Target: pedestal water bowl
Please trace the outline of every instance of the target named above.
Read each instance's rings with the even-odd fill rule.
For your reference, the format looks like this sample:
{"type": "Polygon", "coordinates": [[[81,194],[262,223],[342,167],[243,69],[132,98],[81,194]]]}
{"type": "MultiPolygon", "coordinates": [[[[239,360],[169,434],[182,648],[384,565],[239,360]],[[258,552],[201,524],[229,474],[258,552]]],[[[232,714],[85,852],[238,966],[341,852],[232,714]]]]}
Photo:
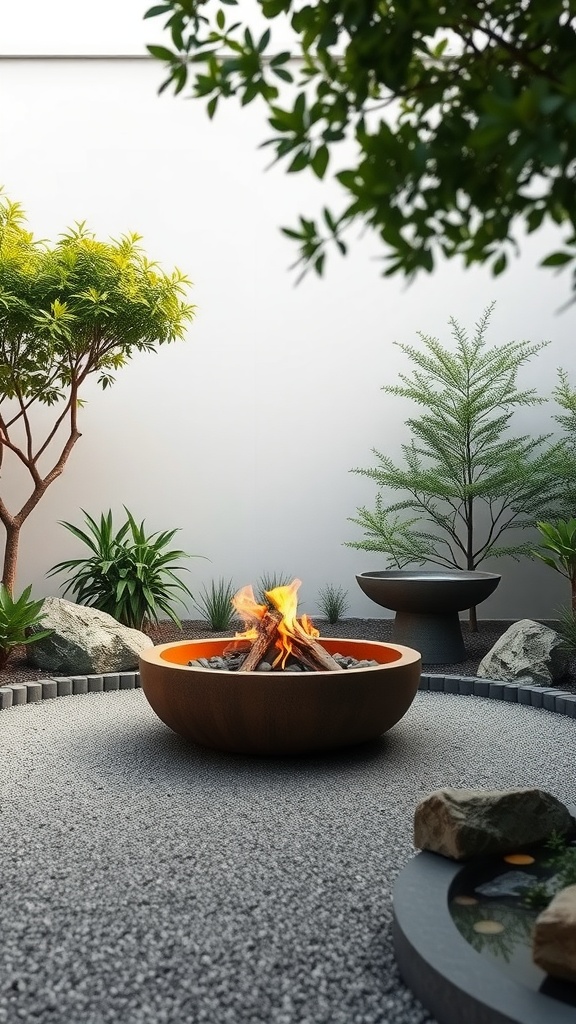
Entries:
{"type": "Polygon", "coordinates": [[[493,593],[501,579],[501,575],[477,571],[441,570],[389,570],[356,574],[357,582],[366,595],[377,604],[396,612],[393,633],[394,642],[410,645],[420,651],[424,664],[450,664],[465,660],[466,654],[458,613],[481,603],[493,593]]]}
{"type": "Polygon", "coordinates": [[[420,653],[403,645],[346,639],[320,638],[319,642],[331,654],[339,653],[360,660],[375,660],[379,664],[338,671],[295,672],[279,671],[231,671],[189,666],[187,662],[222,654],[233,638],[220,638],[159,645],[144,651],[140,659],[140,677],[145,696],[158,717],[175,732],[199,744],[226,752],[259,755],[287,755],[326,751],[375,739],[395,725],[410,707],[419,686],[421,664],[420,653]]]}

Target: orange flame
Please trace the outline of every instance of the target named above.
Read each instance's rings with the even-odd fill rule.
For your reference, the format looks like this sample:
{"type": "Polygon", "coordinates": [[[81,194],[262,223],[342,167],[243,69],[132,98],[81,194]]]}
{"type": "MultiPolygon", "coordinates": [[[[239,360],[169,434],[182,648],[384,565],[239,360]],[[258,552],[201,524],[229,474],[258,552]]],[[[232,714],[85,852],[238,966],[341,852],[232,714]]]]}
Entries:
{"type": "MultiPolygon", "coordinates": [[[[273,669],[279,665],[281,669],[285,668],[288,658],[294,651],[293,641],[299,637],[319,637],[319,633],[307,615],[297,618],[297,593],[302,580],[294,579],[291,584],[277,587],[265,592],[265,596],[282,617],[277,628],[278,635],[274,645],[279,652],[273,663],[273,669]]],[[[238,641],[255,640],[258,634],[256,625],[266,614],[268,610],[267,605],[259,604],[255,599],[252,587],[248,585],[242,588],[232,599],[233,606],[245,623],[245,631],[234,634],[238,641]]]]}

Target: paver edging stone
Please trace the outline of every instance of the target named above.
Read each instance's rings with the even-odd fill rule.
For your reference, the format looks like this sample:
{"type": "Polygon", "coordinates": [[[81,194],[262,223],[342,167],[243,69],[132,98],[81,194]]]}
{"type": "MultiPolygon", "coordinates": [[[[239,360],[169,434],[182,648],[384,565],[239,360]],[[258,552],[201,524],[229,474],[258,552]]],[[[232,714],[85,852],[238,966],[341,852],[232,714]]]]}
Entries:
{"type": "Polygon", "coordinates": [[[138,671],[97,675],[62,677],[51,677],[26,683],[8,684],[0,687],[0,710],[22,704],[36,702],[57,697],[82,695],[94,692],[112,692],[140,687],[140,675],[138,671]]]}
{"type": "MultiPolygon", "coordinates": [[[[576,693],[538,686],[530,682],[522,683],[507,682],[467,676],[422,673],[418,689],[455,695],[470,695],[531,706],[576,719],[576,693]]],[[[8,684],[0,687],[0,710],[21,704],[64,696],[100,692],[114,692],[141,686],[139,671],[89,676],[54,677],[27,683],[8,684]]]]}

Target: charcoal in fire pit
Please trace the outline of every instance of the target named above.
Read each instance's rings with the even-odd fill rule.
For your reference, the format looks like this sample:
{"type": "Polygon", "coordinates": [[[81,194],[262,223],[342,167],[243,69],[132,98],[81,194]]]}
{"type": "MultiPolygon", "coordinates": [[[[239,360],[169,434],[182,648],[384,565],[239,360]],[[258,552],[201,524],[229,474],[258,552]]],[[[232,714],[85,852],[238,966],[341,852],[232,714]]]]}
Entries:
{"type": "MultiPolygon", "coordinates": [[[[215,670],[238,671],[246,657],[245,653],[231,652],[223,656],[216,656],[209,658],[199,658],[188,662],[188,667],[198,667],[215,670]]],[[[379,661],[366,659],[360,660],[337,653],[332,656],[342,669],[361,668],[379,665],[379,661]]],[[[292,658],[283,671],[292,672],[309,672],[315,670],[292,658]]],[[[272,663],[263,660],[257,667],[255,671],[264,672],[273,671],[272,663]]]]}

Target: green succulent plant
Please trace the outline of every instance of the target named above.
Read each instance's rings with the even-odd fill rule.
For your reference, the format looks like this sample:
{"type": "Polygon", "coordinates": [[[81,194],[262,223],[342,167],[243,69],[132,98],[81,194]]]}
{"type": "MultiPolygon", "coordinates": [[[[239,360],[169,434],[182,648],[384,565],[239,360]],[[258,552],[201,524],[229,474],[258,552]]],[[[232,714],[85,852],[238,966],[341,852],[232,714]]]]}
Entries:
{"type": "Polygon", "coordinates": [[[538,522],[537,526],[542,538],[540,544],[541,550],[534,549],[532,554],[569,580],[571,591],[572,614],[576,616],[576,517],[568,520],[558,520],[554,523],[544,522],[538,522]]]}
{"type": "Polygon", "coordinates": [[[43,600],[34,600],[30,599],[31,591],[31,586],[27,587],[18,598],[14,598],[4,585],[0,583],[0,669],[4,669],[13,648],[22,645],[28,645],[50,635],[51,630],[41,630],[29,635],[27,630],[42,623],[42,614],[43,600]]]}

